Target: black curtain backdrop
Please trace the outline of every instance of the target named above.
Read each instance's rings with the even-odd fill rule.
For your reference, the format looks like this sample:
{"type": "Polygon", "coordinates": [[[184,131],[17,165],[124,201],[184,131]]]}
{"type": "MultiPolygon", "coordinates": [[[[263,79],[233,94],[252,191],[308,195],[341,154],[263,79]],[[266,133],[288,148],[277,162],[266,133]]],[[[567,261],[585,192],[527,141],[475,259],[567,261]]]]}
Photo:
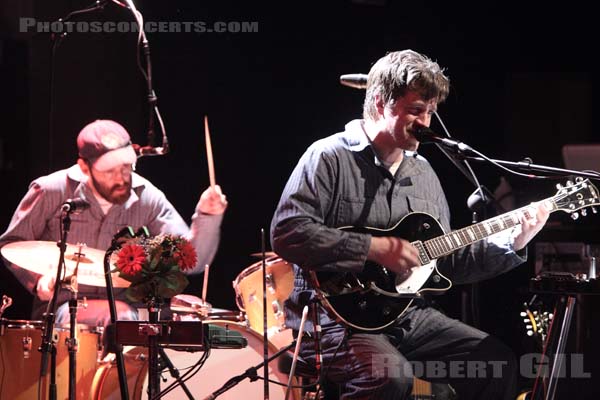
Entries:
{"type": "MultiPolygon", "coordinates": [[[[339,85],[341,73],[367,73],[373,62],[388,51],[410,48],[428,55],[444,66],[451,80],[451,96],[438,109],[452,135],[493,158],[517,161],[529,156],[537,163],[562,167],[561,149],[564,144],[600,142],[593,98],[598,86],[594,57],[596,18],[587,5],[553,8],[547,3],[480,2],[473,4],[388,1],[370,2],[333,0],[325,2],[148,1],[135,2],[147,21],[184,22],[254,22],[257,32],[148,32],[153,68],[154,85],[171,144],[171,152],[164,157],[142,158],[137,170],[163,190],[185,219],[190,219],[200,194],[209,185],[204,144],[203,117],[209,115],[217,179],[231,203],[225,217],[220,250],[211,268],[208,300],[217,308],[236,309],[232,282],[243,269],[258,261],[249,254],[260,251],[262,227],[268,233],[271,218],[289,174],[309,143],[341,130],[347,121],[361,116],[364,92],[339,85]]],[[[29,182],[36,177],[71,165],[76,159],[75,137],[83,125],[97,118],[111,118],[124,124],[138,144],[146,144],[147,111],[145,86],[136,64],[135,33],[68,33],[51,58],[52,36],[46,33],[19,32],[19,18],[34,17],[39,21],[53,21],[90,3],[80,0],[51,2],[37,1],[23,2],[4,0],[1,14],[0,77],[3,127],[0,131],[0,172],[4,189],[0,211],[0,226],[6,227],[29,182]]],[[[534,273],[532,250],[527,264],[503,276],[480,284],[481,327],[499,336],[519,352],[531,350],[518,314],[522,303],[530,298],[526,285],[534,273]]],[[[455,228],[470,224],[471,216],[465,201],[474,188],[435,147],[423,146],[421,152],[433,164],[447,193],[455,228]]],[[[511,184],[517,205],[554,195],[554,184],[517,178],[491,166],[474,165],[482,183],[493,191],[503,175],[511,184]]],[[[552,215],[552,223],[539,239],[550,238],[555,227],[565,233],[558,239],[597,243],[598,216],[574,223],[564,216],[552,215]]],[[[15,296],[15,305],[6,313],[9,318],[28,318],[30,299],[8,272],[2,270],[0,292],[15,296]]],[[[128,11],[109,2],[103,10],[79,17],[75,21],[133,21],[128,11]]],[[[460,318],[462,288],[456,288],[438,301],[449,314],[460,318]]],[[[186,292],[200,296],[202,277],[194,277],[186,292]]],[[[435,121],[431,128],[441,133],[440,125],[435,121]]]]}

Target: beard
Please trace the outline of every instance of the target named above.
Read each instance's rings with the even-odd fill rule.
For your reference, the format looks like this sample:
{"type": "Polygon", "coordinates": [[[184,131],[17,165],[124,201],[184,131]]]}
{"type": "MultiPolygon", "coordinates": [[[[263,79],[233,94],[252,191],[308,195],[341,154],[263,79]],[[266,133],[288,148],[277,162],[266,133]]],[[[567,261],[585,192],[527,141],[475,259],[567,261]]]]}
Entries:
{"type": "Polygon", "coordinates": [[[93,184],[96,190],[100,196],[111,203],[121,205],[125,203],[128,199],[130,197],[132,184],[131,181],[131,177],[124,179],[124,184],[120,184],[109,186],[105,185],[100,182],[91,174],[90,176],[93,184]]]}

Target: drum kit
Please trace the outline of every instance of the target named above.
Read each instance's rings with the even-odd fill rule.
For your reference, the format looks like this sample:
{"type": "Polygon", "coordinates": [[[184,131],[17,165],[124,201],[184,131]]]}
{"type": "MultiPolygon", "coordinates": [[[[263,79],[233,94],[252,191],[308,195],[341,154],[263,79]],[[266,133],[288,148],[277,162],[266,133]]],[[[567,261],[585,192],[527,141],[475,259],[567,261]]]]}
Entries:
{"type": "MultiPolygon", "coordinates": [[[[268,253],[266,258],[245,268],[232,283],[240,312],[214,308],[203,299],[189,295],[179,295],[173,298],[170,305],[174,321],[198,321],[207,330],[218,330],[222,336],[240,339],[240,346],[212,346],[198,372],[185,382],[187,389],[174,385],[174,389],[161,398],[170,399],[194,398],[199,399],[209,398],[232,377],[243,373],[263,361],[266,354],[270,357],[293,343],[292,330],[284,328],[283,303],[293,288],[293,270],[291,265],[273,253],[268,253]],[[266,268],[267,319],[268,347],[263,340],[263,262],[266,268]]],[[[49,372],[45,377],[39,378],[41,355],[38,349],[42,342],[43,322],[27,320],[9,320],[1,317],[11,300],[5,296],[4,306],[0,309],[0,399],[48,399],[49,387],[49,372]]],[[[78,324],[77,328],[76,399],[121,399],[117,368],[113,352],[106,354],[103,344],[104,327],[78,324]]],[[[52,261],[57,259],[59,250],[55,242],[25,241],[8,244],[1,249],[2,256],[12,264],[41,275],[53,272],[52,261]]],[[[104,251],[68,245],[64,256],[68,276],[77,266],[78,283],[99,287],[105,286],[105,278],[102,267],[104,251]]],[[[143,346],[124,346],[123,353],[130,399],[144,399],[148,385],[148,349],[143,346]]],[[[57,399],[68,399],[69,361],[66,341],[69,336],[69,326],[56,325],[52,339],[56,346],[56,371],[57,399]]],[[[182,374],[195,366],[204,353],[205,348],[164,345],[161,349],[175,369],[182,374]]],[[[263,399],[263,380],[246,380],[217,396],[221,399],[263,399]]],[[[269,391],[271,399],[284,399],[289,378],[274,365],[269,367],[269,391]]],[[[177,380],[170,375],[164,361],[159,362],[161,370],[161,387],[165,389],[177,380]]],[[[113,274],[114,287],[125,287],[130,283],[113,274]]],[[[291,390],[288,399],[301,399],[299,390],[291,390]]]]}

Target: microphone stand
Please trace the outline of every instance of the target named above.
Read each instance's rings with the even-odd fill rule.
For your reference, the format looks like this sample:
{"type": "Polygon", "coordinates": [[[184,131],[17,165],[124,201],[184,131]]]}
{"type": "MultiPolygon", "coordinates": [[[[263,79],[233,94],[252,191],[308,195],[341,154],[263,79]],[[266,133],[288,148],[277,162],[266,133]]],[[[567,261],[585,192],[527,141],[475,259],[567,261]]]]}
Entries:
{"type": "Polygon", "coordinates": [[[60,289],[61,276],[64,268],[64,260],[67,243],[67,239],[71,223],[70,213],[72,208],[63,208],[62,215],[62,232],[60,240],[57,244],[60,250],[59,259],[57,267],[57,273],[55,281],[55,286],[52,298],[48,305],[46,313],[43,314],[44,324],[44,328],[42,342],[38,349],[41,353],[40,375],[40,379],[44,378],[47,372],[48,362],[48,354],[50,354],[51,371],[50,376],[49,400],[57,400],[56,371],[56,346],[52,339],[54,328],[58,296],[60,289]]]}
{"type": "MultiPolygon", "coordinates": [[[[173,377],[180,386],[186,395],[189,400],[193,400],[195,399],[191,392],[187,386],[184,380],[182,379],[178,369],[174,365],[166,353],[163,347],[159,346],[158,348],[158,352],[160,359],[168,369],[170,373],[171,377],[173,377]]],[[[161,370],[164,368],[158,368],[161,370]]]]}
{"type": "MultiPolygon", "coordinates": [[[[443,146],[447,149],[451,149],[455,157],[464,160],[474,161],[482,163],[484,162],[509,169],[514,168],[528,172],[536,171],[561,176],[573,176],[584,177],[595,180],[600,180],[600,172],[593,171],[589,172],[554,167],[538,164],[534,164],[531,158],[527,157],[522,160],[517,162],[490,158],[466,144],[462,142],[454,141],[443,146]]],[[[433,142],[429,141],[423,144],[428,144],[433,142]]],[[[535,177],[535,175],[528,175],[528,177],[535,177]]]]}
{"type": "MultiPolygon", "coordinates": [[[[117,319],[117,314],[110,268],[110,258],[112,254],[120,245],[119,239],[126,235],[132,237],[136,236],[132,228],[128,226],[117,233],[113,238],[109,249],[106,251],[103,262],[106,286],[107,299],[109,306],[110,315],[112,324],[115,324],[117,319]]],[[[129,399],[129,397],[125,367],[122,350],[122,345],[117,343],[115,346],[115,355],[116,359],[120,391],[122,399],[129,399]]]]}
{"type": "Polygon", "coordinates": [[[524,160],[516,162],[496,159],[490,159],[486,157],[482,157],[479,155],[473,155],[473,151],[468,151],[468,154],[463,154],[463,152],[459,150],[458,152],[460,156],[471,161],[492,163],[493,164],[499,165],[510,168],[515,168],[529,172],[535,171],[554,174],[558,176],[578,176],[596,180],[600,180],[600,174],[596,173],[559,168],[538,164],[534,164],[530,158],[525,158],[524,160]]]}
{"type": "Polygon", "coordinates": [[[142,51],[145,58],[146,70],[143,69],[139,56],[140,49],[138,48],[138,66],[146,81],[148,105],[148,131],[147,136],[148,144],[145,146],[136,146],[136,151],[139,156],[154,156],[167,154],[169,150],[168,140],[165,128],[157,106],[158,99],[153,88],[152,67],[150,53],[150,48],[148,40],[144,30],[143,17],[134,4],[133,0],[124,0],[128,7],[131,11],[139,27],[139,31],[138,46],[141,42],[142,51]],[[155,112],[160,124],[162,132],[162,147],[153,147],[155,139],[155,131],[154,114],[155,112]]]}
{"type": "MultiPolygon", "coordinates": [[[[286,352],[294,346],[297,340],[293,340],[290,344],[282,348],[270,357],[264,361],[248,369],[243,373],[234,377],[229,380],[220,388],[205,398],[204,400],[213,400],[220,395],[235,386],[239,383],[245,378],[249,378],[251,382],[255,382],[259,378],[257,373],[258,369],[264,366],[268,369],[268,363],[281,355],[286,352]]],[[[268,374],[262,378],[268,381],[268,374]]]]}
{"type": "MultiPolygon", "coordinates": [[[[48,165],[50,169],[52,169],[53,163],[52,153],[53,155],[54,115],[54,100],[55,78],[55,63],[57,50],[62,40],[67,36],[67,32],[63,32],[57,35],[53,33],[51,36],[52,44],[50,60],[49,81],[49,86],[48,133],[48,165]]],[[[72,12],[61,18],[56,21],[62,23],[69,22],[73,17],[104,9],[104,8],[109,2],[109,0],[98,0],[92,6],[72,12]]]]}
{"type": "MultiPolygon", "coordinates": [[[[77,324],[77,310],[79,306],[79,302],[77,297],[78,291],[78,284],[77,279],[78,269],[81,257],[85,255],[82,252],[83,245],[79,245],[79,251],[75,254],[77,257],[77,263],[73,273],[71,276],[66,278],[64,284],[67,289],[71,292],[71,296],[69,302],[70,326],[69,337],[66,342],[67,342],[69,357],[69,400],[76,400],[76,376],[77,368],[76,355],[78,351],[77,324]]],[[[84,307],[86,306],[84,297],[84,307]]]]}
{"type": "Polygon", "coordinates": [[[266,265],[265,242],[265,233],[264,228],[261,228],[261,239],[262,261],[262,274],[263,296],[263,346],[264,372],[264,384],[263,389],[264,395],[264,399],[267,400],[269,399],[268,364],[267,362],[268,358],[268,329],[267,324],[268,320],[267,315],[267,299],[266,276],[266,265]]]}

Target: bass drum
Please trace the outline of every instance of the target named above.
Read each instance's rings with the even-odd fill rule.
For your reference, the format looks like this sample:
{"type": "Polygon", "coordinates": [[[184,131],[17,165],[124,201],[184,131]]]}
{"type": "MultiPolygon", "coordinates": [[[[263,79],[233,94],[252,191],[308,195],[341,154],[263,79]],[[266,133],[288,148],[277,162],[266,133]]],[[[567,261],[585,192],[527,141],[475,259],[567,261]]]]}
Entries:
{"type": "MultiPolygon", "coordinates": [[[[247,328],[244,324],[228,321],[210,321],[209,324],[241,334],[247,341],[247,347],[240,349],[211,349],[208,358],[198,373],[185,383],[195,399],[204,399],[217,390],[231,378],[244,372],[249,368],[263,362],[263,341],[262,336],[247,328]]],[[[147,397],[146,391],[148,378],[147,351],[144,347],[130,347],[124,354],[125,365],[128,381],[129,395],[132,400],[140,400],[147,397]]],[[[91,392],[93,400],[110,399],[117,400],[121,398],[116,363],[113,358],[105,361],[96,374],[91,392]]],[[[247,378],[217,398],[225,400],[264,400],[262,379],[252,382],[247,378]]],[[[173,364],[182,375],[200,359],[204,352],[195,352],[179,351],[165,348],[166,353],[173,364]]],[[[284,400],[288,376],[277,371],[277,360],[272,360],[269,369],[269,378],[285,386],[269,383],[270,400],[284,400]]],[[[286,330],[269,337],[269,357],[282,347],[290,344],[293,340],[291,330],[286,330]]],[[[187,397],[182,388],[178,387],[160,399],[183,399],[187,397]]],[[[161,380],[161,390],[166,388],[174,381],[168,370],[163,370],[162,377],[168,381],[161,380]]],[[[296,389],[290,393],[289,399],[297,400],[301,398],[300,391],[296,389]]],[[[261,377],[263,369],[259,368],[258,373],[261,377]]],[[[298,384],[293,379],[293,385],[298,384]]]]}
{"type": "MultiPolygon", "coordinates": [[[[0,399],[6,399],[29,400],[38,398],[38,387],[41,383],[41,398],[48,398],[48,392],[50,380],[50,356],[48,356],[48,372],[44,379],[40,379],[41,353],[37,350],[41,346],[43,325],[42,321],[16,320],[1,319],[0,324],[0,399]]],[[[98,355],[101,350],[101,333],[100,328],[90,329],[87,325],[78,324],[78,351],[76,357],[77,362],[76,377],[76,400],[85,400],[89,398],[89,390],[97,368],[98,355]]],[[[69,398],[69,360],[68,349],[65,341],[69,336],[69,327],[57,325],[53,338],[56,344],[57,355],[56,364],[57,399],[61,400],[69,398]]]]}

